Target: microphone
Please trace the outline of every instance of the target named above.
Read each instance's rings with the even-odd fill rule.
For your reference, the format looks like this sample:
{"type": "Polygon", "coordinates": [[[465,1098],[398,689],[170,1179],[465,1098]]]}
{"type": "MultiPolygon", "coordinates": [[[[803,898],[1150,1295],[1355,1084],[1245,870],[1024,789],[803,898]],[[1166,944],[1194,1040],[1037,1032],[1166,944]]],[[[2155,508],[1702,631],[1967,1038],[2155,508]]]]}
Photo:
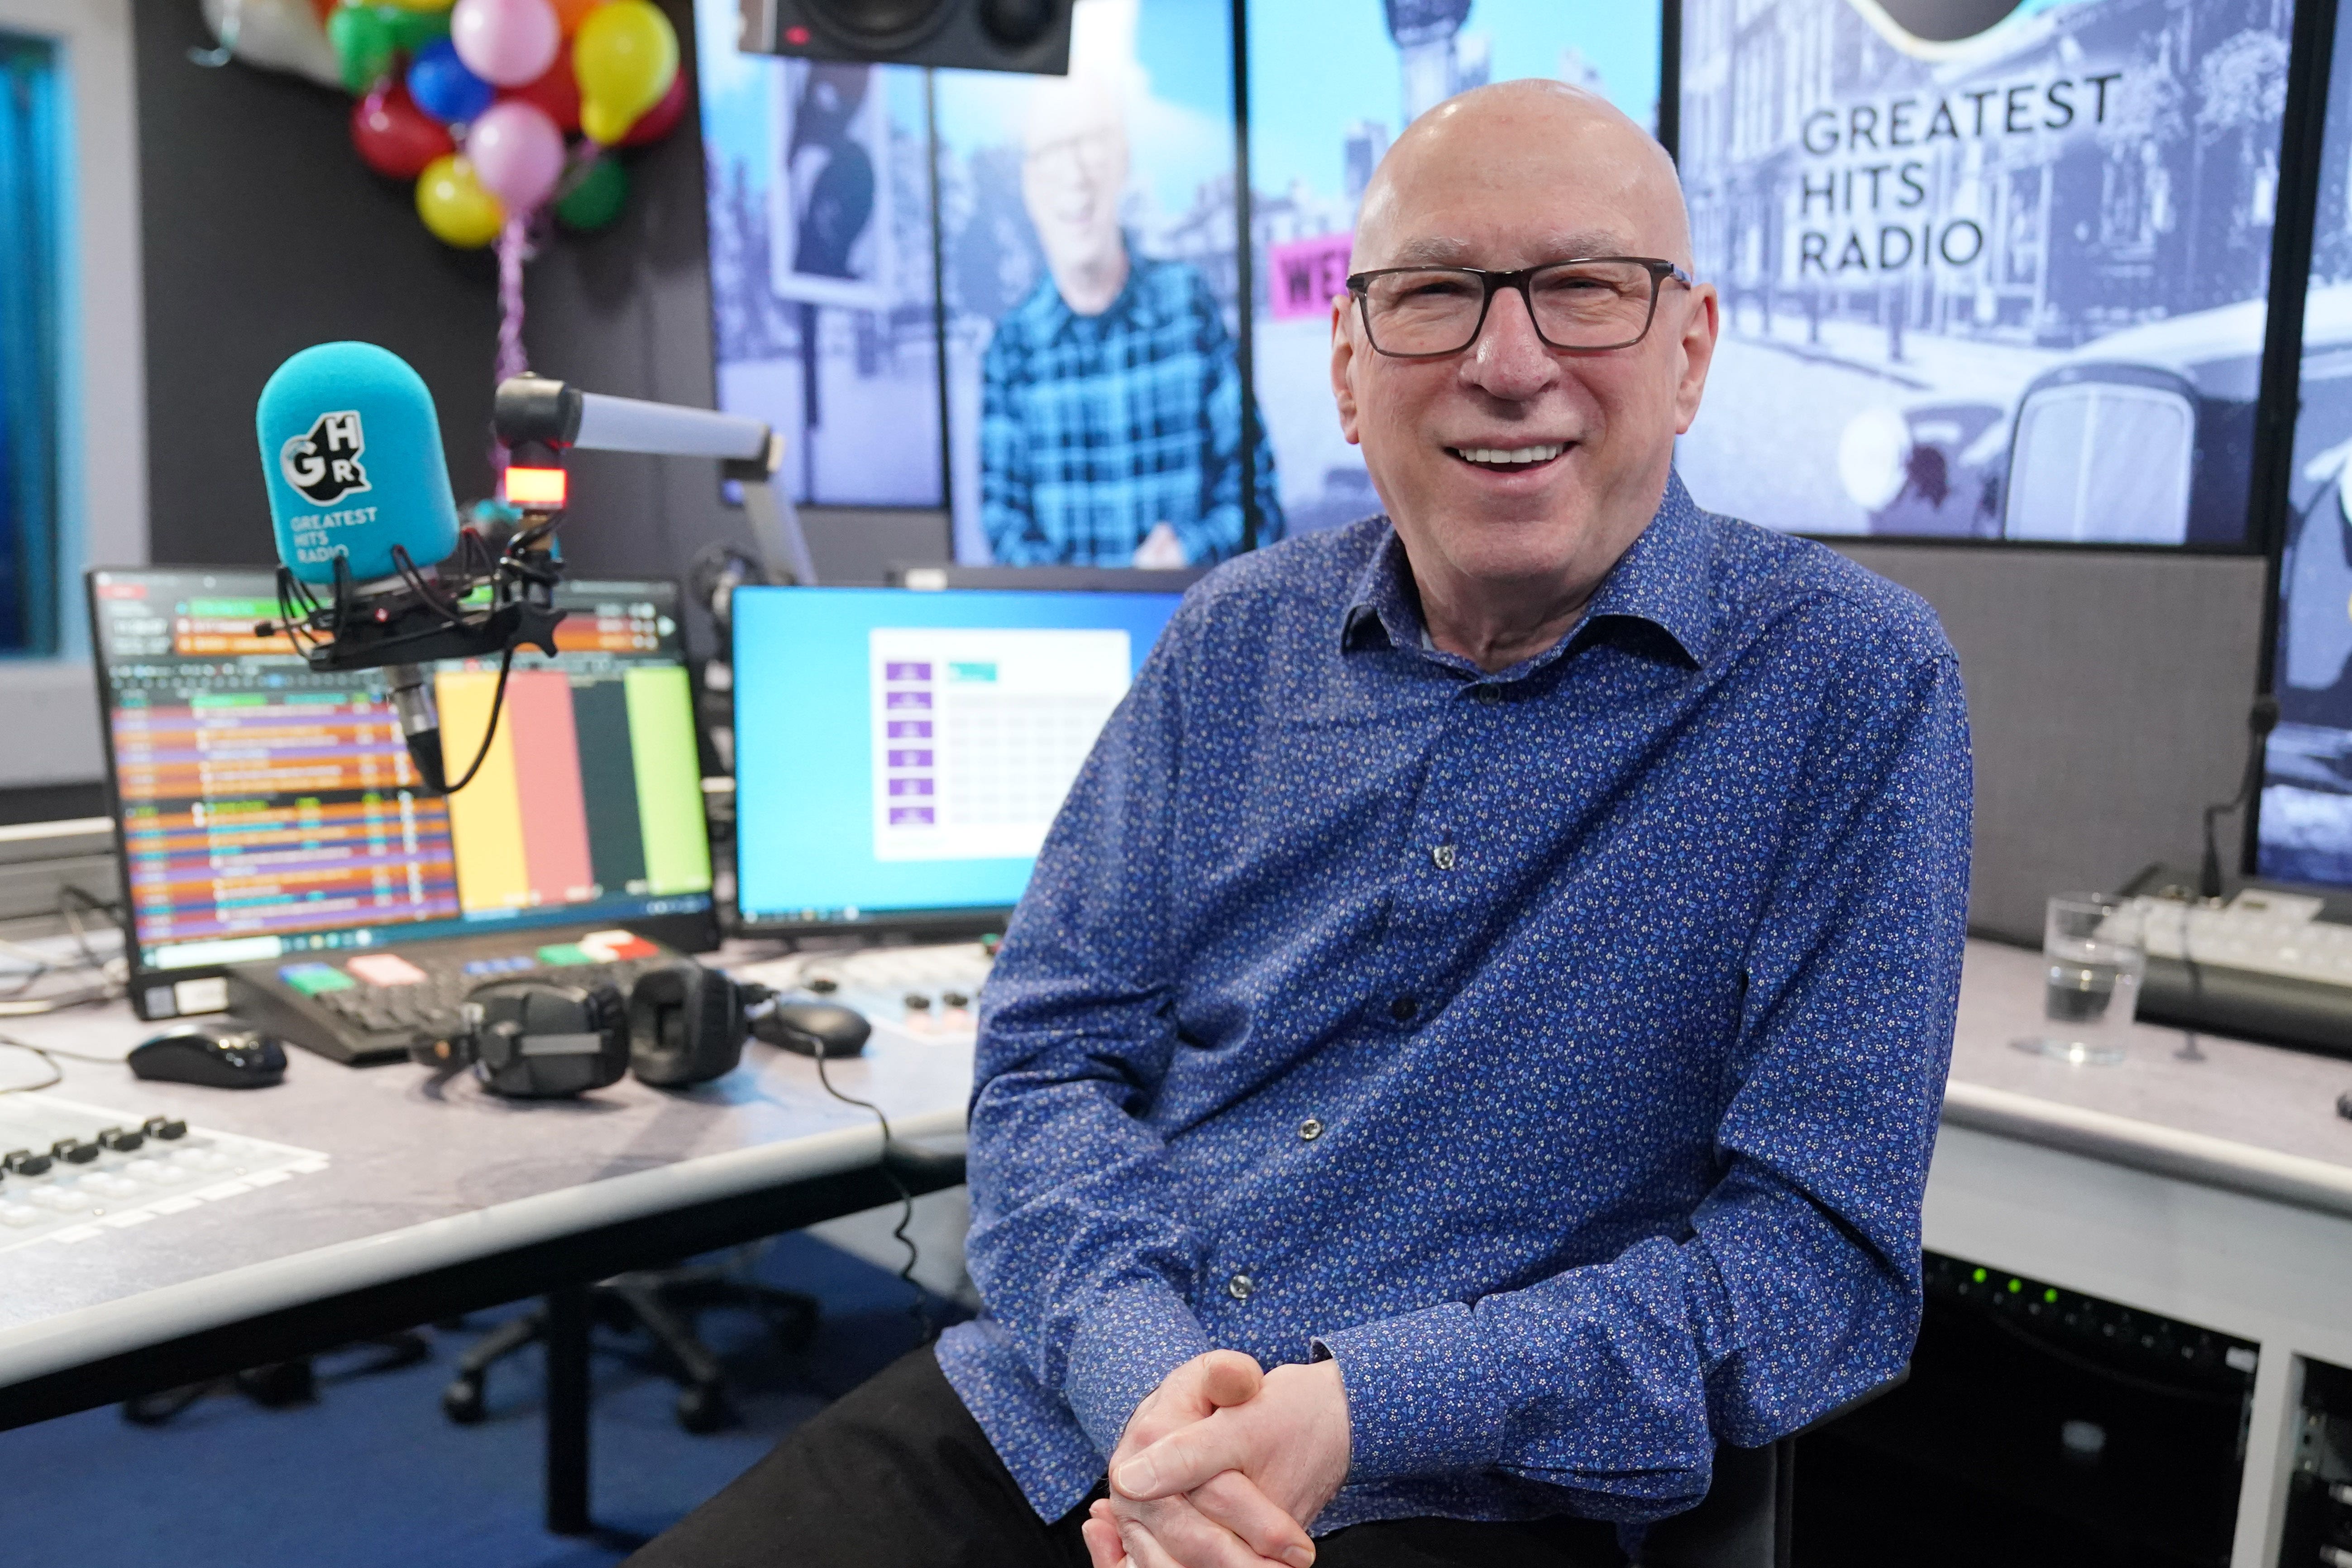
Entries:
{"type": "Polygon", "coordinates": [[[552,626],[562,616],[547,602],[558,574],[544,543],[556,518],[545,514],[522,530],[495,563],[481,536],[459,526],[434,401],[422,377],[399,356],[371,343],[336,341],[299,351],[269,376],[257,403],[255,424],[279,558],[279,622],[256,628],[264,635],[288,632],[314,670],[384,668],[403,736],[426,793],[449,791],[430,666],[436,659],[511,653],[526,643],[553,654],[552,626]],[[490,605],[468,608],[465,601],[478,576],[493,584],[490,605]]]}
{"type": "Polygon", "coordinates": [[[457,547],[458,525],[434,401],[424,381],[405,362],[383,348],[359,342],[335,342],[305,348],[284,362],[264,385],[257,408],[257,430],[280,561],[299,580],[323,587],[337,582],[340,562],[363,593],[402,581],[400,557],[424,566],[440,563],[457,547]]]}
{"type": "MultiPolygon", "coordinates": [[[[424,380],[404,361],[377,345],[348,341],[314,345],[291,356],[268,378],[257,405],[257,430],[280,562],[299,582],[329,587],[347,579],[363,615],[373,600],[413,593],[412,584],[456,550],[459,530],[435,405],[424,380]]],[[[426,792],[444,793],[446,780],[430,671],[416,663],[389,666],[393,701],[405,742],[426,792]]]]}

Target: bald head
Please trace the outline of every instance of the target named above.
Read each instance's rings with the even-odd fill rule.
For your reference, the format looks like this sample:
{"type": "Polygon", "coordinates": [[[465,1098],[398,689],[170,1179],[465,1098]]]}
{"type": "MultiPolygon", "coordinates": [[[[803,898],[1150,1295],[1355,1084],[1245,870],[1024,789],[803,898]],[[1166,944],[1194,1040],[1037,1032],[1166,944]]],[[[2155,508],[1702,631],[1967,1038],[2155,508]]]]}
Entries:
{"type": "Polygon", "coordinates": [[[1688,222],[1677,173],[1663,147],[1631,119],[1598,94],[1550,79],[1527,79],[1484,86],[1450,99],[1414,121],[1387,152],[1364,195],[1354,239],[1351,270],[1433,262],[1507,268],[1578,256],[1617,254],[1655,256],[1691,267],[1688,222]],[[1495,216],[1505,216],[1524,242],[1511,260],[1490,253],[1495,216]]]}
{"type": "Polygon", "coordinates": [[[1357,444],[1411,565],[1435,646],[1497,669],[1553,642],[1655,513],[1671,474],[1675,437],[1696,417],[1720,320],[1716,290],[1692,277],[1688,226],[1675,170],[1658,143],[1602,98],[1554,81],[1516,80],[1463,93],[1420,117],[1391,148],[1366,192],[1353,243],[1351,272],[1405,269],[1333,300],[1331,380],[1343,436],[1357,444]],[[1616,311],[1609,325],[1638,335],[1610,344],[1562,348],[1538,328],[1539,310],[1574,336],[1580,311],[1616,311]],[[1536,272],[1550,264],[1603,258],[1650,261],[1645,300],[1626,267],[1536,272]],[[1463,314],[1472,298],[1454,268],[1489,274],[1475,326],[1463,314]],[[1406,333],[1384,350],[1373,336],[1374,288],[1383,318],[1406,333]],[[1453,351],[1429,338],[1432,326],[1470,336],[1453,351]],[[1496,289],[1493,274],[1527,274],[1517,288],[1496,289]]]}

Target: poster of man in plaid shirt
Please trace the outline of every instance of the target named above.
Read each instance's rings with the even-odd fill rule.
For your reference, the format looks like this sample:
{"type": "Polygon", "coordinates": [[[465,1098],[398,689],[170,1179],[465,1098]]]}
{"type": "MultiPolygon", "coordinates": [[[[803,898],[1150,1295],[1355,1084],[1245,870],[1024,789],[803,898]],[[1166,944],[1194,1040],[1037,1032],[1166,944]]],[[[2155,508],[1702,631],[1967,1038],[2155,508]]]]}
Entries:
{"type": "Polygon", "coordinates": [[[1070,79],[1035,84],[1024,116],[1020,192],[1046,266],[1033,289],[1000,319],[981,362],[981,522],[995,563],[1176,567],[1213,563],[1282,534],[1271,453],[1241,374],[1237,341],[1204,274],[1190,262],[1142,256],[1120,219],[1129,171],[1128,132],[1120,100],[1106,78],[1074,74],[1070,79]],[[1255,529],[1244,525],[1244,493],[1256,489],[1255,529]]]}

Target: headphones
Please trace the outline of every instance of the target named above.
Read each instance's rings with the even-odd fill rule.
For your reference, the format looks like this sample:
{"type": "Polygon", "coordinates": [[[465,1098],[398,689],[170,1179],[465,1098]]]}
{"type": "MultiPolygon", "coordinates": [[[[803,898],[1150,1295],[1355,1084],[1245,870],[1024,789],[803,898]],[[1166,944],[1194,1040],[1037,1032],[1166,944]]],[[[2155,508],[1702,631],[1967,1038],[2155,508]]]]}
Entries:
{"type": "Polygon", "coordinates": [[[632,1071],[642,1083],[677,1089],[717,1079],[738,1066],[752,1015],[768,1012],[774,994],[763,986],[743,984],[687,959],[640,974],[625,997],[612,984],[583,987],[542,980],[493,980],[473,989],[461,1011],[462,1026],[450,1038],[414,1043],[411,1058],[437,1069],[471,1066],[478,1080],[492,1093],[515,1098],[558,1098],[609,1086],[632,1071]]]}

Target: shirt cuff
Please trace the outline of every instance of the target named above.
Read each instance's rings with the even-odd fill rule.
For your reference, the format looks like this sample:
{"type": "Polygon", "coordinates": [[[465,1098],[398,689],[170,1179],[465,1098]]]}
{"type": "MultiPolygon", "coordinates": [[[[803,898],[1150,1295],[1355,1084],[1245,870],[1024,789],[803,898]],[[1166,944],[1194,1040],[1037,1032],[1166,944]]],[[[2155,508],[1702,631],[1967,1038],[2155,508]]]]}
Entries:
{"type": "Polygon", "coordinates": [[[1490,1468],[1502,1459],[1507,1414],[1505,1401],[1486,1372],[1472,1310],[1463,1303],[1448,1304],[1316,1337],[1312,1343],[1314,1358],[1338,1361],[1348,1405],[1350,1437],[1349,1484],[1490,1468]]]}
{"type": "Polygon", "coordinates": [[[1213,1348],[1192,1310],[1165,1281],[1150,1280],[1128,1285],[1097,1300],[1080,1319],[1070,1342],[1062,1393],[1068,1406],[1099,1453],[1108,1458],[1135,1409],[1176,1368],[1213,1348]]]}

